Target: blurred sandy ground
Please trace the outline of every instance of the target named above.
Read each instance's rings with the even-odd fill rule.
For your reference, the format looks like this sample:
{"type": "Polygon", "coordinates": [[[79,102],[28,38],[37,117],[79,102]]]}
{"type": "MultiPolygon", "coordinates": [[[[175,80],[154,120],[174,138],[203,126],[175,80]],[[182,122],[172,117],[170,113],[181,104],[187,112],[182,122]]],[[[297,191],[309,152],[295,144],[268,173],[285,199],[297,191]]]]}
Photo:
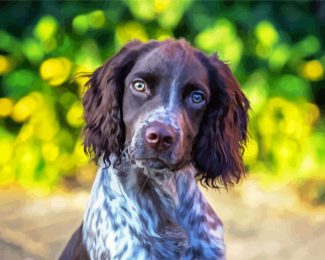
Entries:
{"type": "MultiPolygon", "coordinates": [[[[250,178],[230,191],[203,191],[224,223],[228,259],[276,259],[281,260],[296,259],[313,259],[317,260],[325,259],[325,207],[315,207],[302,203],[290,187],[274,188],[268,191],[262,190],[255,180],[250,178]]],[[[72,233],[81,222],[82,214],[88,198],[88,190],[78,190],[73,193],[65,193],[59,192],[44,198],[36,198],[29,195],[17,188],[0,189],[0,259],[8,260],[23,259],[57,259],[61,251],[72,233]]]]}

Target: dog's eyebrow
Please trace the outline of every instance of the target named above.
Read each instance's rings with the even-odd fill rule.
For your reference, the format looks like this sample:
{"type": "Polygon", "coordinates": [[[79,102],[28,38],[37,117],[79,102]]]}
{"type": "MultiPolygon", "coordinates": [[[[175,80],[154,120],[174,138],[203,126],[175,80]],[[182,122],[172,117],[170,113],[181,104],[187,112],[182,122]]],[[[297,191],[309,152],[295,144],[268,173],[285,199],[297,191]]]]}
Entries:
{"type": "Polygon", "coordinates": [[[132,76],[133,79],[139,78],[143,79],[147,81],[156,81],[158,79],[159,75],[157,73],[148,71],[137,71],[139,72],[135,72],[132,76]]]}
{"type": "Polygon", "coordinates": [[[190,80],[186,82],[185,86],[192,86],[196,87],[205,92],[206,95],[210,96],[210,91],[209,87],[205,84],[194,79],[190,79],[190,80]]]}

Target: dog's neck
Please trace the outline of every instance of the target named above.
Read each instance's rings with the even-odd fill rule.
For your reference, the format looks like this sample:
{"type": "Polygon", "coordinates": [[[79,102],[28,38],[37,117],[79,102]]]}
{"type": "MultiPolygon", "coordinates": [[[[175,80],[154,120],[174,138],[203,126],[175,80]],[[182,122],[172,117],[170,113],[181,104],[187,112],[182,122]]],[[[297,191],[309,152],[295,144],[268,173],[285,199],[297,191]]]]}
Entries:
{"type": "MultiPolygon", "coordinates": [[[[175,172],[169,172],[155,171],[123,162],[118,168],[101,166],[98,172],[92,188],[90,199],[84,216],[83,233],[83,239],[91,259],[105,258],[118,259],[163,259],[167,258],[178,259],[188,246],[189,240],[194,240],[189,233],[187,225],[184,221],[188,218],[189,223],[206,203],[197,189],[194,178],[195,170],[191,164],[175,172]],[[194,200],[194,193],[198,200],[198,204],[194,200]],[[199,209],[193,208],[193,204],[198,205],[199,209]]],[[[192,236],[196,236],[195,229],[192,236]]],[[[205,228],[202,226],[202,233],[205,228]]]]}

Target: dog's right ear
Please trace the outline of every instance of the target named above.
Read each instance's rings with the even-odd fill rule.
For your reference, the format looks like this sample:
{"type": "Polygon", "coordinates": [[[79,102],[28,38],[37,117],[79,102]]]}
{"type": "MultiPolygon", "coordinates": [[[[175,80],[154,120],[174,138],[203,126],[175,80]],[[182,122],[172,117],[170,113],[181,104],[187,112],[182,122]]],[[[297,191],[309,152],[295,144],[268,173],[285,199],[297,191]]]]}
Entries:
{"type": "Polygon", "coordinates": [[[238,182],[245,174],[242,156],[247,138],[248,112],[250,106],[248,101],[243,92],[242,92],[236,79],[227,65],[218,59],[216,55],[208,57],[198,51],[197,55],[209,73],[210,88],[212,95],[205,116],[202,121],[200,130],[193,154],[195,165],[199,172],[197,176],[202,183],[214,188],[219,188],[219,183],[223,184],[226,188],[238,182]]]}
{"type": "Polygon", "coordinates": [[[115,55],[93,73],[89,75],[90,79],[86,84],[87,89],[82,100],[84,111],[85,126],[83,130],[84,136],[84,147],[85,153],[89,155],[96,160],[102,155],[104,161],[110,164],[109,155],[113,154],[120,156],[124,143],[124,127],[122,115],[122,104],[124,89],[124,80],[127,75],[135,63],[141,53],[157,43],[153,41],[145,44],[139,41],[131,41],[126,45],[115,55]]]}

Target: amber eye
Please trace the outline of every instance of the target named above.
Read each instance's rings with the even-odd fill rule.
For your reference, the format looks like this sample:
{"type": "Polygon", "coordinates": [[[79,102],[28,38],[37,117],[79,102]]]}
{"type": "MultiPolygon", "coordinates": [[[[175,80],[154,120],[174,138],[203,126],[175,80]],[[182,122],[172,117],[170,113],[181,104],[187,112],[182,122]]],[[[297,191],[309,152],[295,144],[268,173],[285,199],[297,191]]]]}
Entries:
{"type": "Polygon", "coordinates": [[[132,84],[131,83],[133,89],[139,92],[145,92],[146,88],[146,83],[141,79],[137,79],[133,81],[132,84]]]}

